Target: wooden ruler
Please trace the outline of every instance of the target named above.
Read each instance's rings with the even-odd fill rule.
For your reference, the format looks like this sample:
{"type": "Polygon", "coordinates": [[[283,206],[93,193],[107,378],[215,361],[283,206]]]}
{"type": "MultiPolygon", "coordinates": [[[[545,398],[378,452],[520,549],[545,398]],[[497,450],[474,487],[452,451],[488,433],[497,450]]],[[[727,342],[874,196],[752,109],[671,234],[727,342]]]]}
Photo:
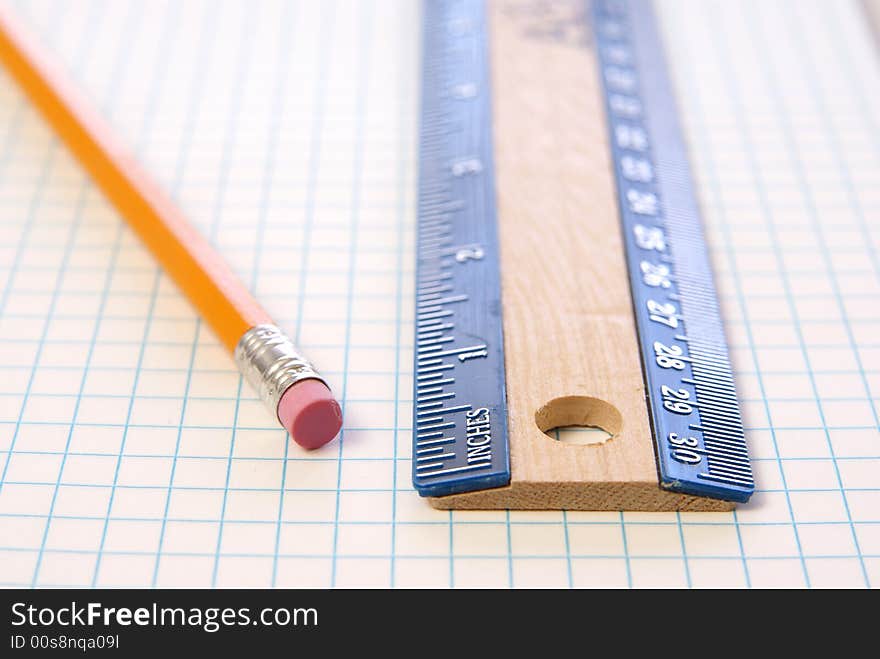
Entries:
{"type": "MultiPolygon", "coordinates": [[[[602,87],[587,2],[488,1],[485,18],[491,71],[491,114],[503,319],[507,441],[495,450],[510,461],[507,485],[451,493],[429,499],[435,507],[467,509],[730,510],[733,502],[674,490],[678,483],[661,483],[640,347],[630,281],[632,254],[627,257],[606,120],[606,94],[602,87]],[[575,446],[551,438],[553,428],[587,425],[604,429],[612,437],[601,443],[575,446]]],[[[458,419],[444,417],[449,465],[467,466],[468,414],[485,407],[478,401],[450,396],[449,403],[470,406],[458,419]]],[[[472,173],[483,175],[489,159],[471,159],[472,173]]],[[[480,433],[495,433],[487,416],[480,433]]],[[[701,436],[697,450],[706,449],[701,436]]],[[[465,30],[480,26],[457,25],[465,30]]]]}

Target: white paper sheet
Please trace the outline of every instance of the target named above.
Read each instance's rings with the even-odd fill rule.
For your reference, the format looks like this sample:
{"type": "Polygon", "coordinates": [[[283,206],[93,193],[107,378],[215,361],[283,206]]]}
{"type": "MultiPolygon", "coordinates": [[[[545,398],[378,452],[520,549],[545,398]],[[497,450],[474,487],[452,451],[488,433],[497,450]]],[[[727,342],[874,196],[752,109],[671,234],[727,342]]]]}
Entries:
{"type": "Polygon", "coordinates": [[[759,490],[751,503],[730,514],[435,512],[412,491],[410,480],[413,245],[420,20],[417,2],[406,0],[293,2],[39,2],[15,3],[149,167],[326,375],[343,402],[346,421],[342,439],[312,453],[291,444],[237,373],[229,357],[4,74],[0,72],[0,584],[66,586],[855,586],[880,584],[880,310],[880,63],[858,3],[810,1],[661,1],[660,14],[719,282],[759,490]]]}

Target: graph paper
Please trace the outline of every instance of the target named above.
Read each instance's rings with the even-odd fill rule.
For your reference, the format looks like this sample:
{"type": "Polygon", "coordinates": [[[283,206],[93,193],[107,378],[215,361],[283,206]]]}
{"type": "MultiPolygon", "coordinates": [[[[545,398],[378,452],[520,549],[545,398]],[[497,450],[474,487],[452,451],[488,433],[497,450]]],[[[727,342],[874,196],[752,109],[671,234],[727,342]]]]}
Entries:
{"type": "Polygon", "coordinates": [[[410,483],[412,311],[420,37],[419,4],[410,0],[263,2],[30,1],[13,3],[145,163],[328,378],[344,407],[345,425],[338,441],[309,453],[292,443],[237,373],[229,356],[35,113],[6,74],[0,72],[0,584],[7,586],[604,587],[862,587],[880,584],[880,310],[880,61],[860,6],[852,1],[660,2],[658,7],[717,275],[759,492],[734,513],[440,512],[415,495],[410,483]]]}

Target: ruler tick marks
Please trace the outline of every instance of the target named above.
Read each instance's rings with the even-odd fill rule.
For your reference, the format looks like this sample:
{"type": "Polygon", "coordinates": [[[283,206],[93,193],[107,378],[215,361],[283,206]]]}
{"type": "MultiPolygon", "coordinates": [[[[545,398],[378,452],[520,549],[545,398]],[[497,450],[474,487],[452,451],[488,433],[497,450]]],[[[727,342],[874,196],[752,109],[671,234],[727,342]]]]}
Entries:
{"type": "Polygon", "coordinates": [[[744,502],[755,490],[714,283],[673,96],[651,3],[645,0],[593,0],[592,7],[601,84],[604,97],[625,248],[660,477],[662,487],[690,494],[744,502]]]}
{"type": "Polygon", "coordinates": [[[486,23],[483,3],[469,0],[430,1],[424,2],[424,23],[417,252],[414,405],[414,487],[423,496],[439,496],[506,485],[510,479],[496,219],[486,23]]]}

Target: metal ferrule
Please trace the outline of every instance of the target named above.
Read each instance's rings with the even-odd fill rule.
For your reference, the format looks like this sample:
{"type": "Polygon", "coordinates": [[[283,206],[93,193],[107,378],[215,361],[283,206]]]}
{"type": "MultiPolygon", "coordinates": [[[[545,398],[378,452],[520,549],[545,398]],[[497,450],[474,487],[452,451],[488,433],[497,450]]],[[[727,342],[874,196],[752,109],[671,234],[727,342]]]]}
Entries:
{"type": "Polygon", "coordinates": [[[299,353],[292,342],[276,325],[262,324],[251,328],[242,336],[234,351],[234,359],[240,371],[246,379],[259,393],[260,397],[270,409],[273,415],[277,415],[278,404],[285,391],[296,382],[306,379],[315,379],[327,384],[310,363],[299,353]]]}

